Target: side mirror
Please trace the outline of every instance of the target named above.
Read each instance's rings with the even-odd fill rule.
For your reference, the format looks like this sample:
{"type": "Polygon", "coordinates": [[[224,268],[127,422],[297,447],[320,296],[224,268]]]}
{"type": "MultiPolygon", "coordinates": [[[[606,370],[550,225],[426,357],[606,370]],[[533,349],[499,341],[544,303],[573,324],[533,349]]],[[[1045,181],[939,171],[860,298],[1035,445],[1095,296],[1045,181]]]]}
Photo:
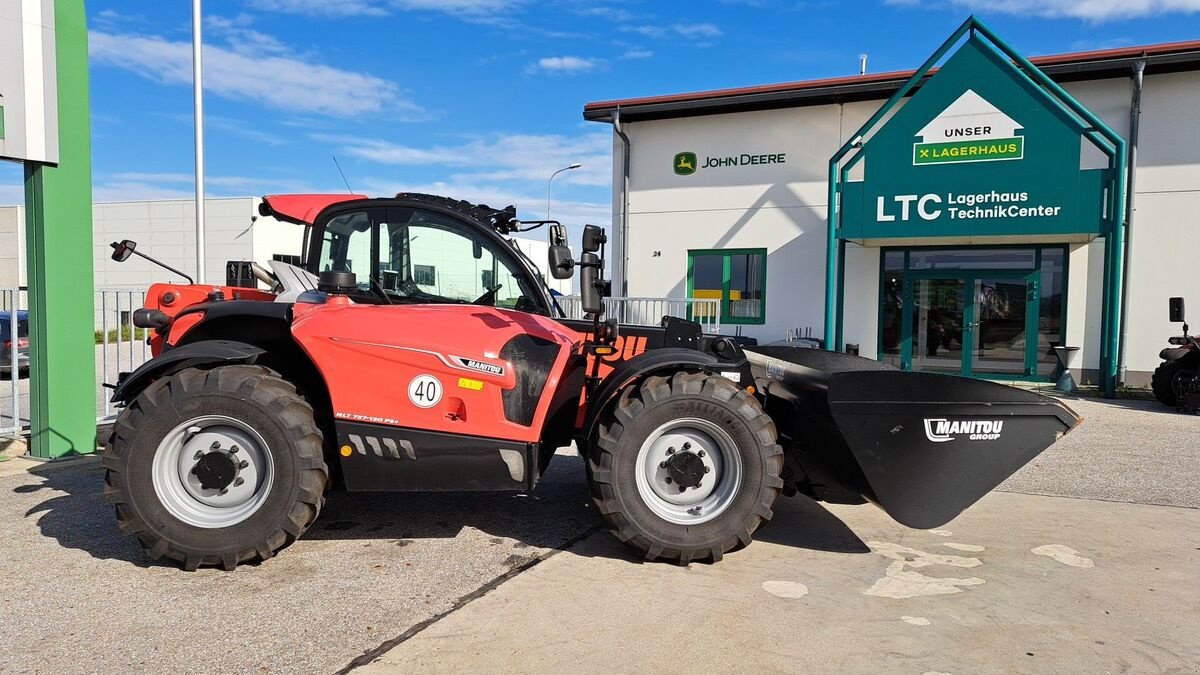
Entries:
{"type": "Polygon", "coordinates": [[[1175,323],[1182,323],[1186,321],[1185,316],[1185,305],[1183,297],[1173,297],[1169,299],[1169,321],[1175,323]]]}
{"type": "Polygon", "coordinates": [[[477,240],[472,241],[472,254],[474,259],[478,260],[482,259],[483,255],[483,249],[482,244],[477,240]]]}
{"type": "Polygon", "coordinates": [[[607,236],[602,227],[594,225],[585,225],[582,241],[582,250],[585,252],[595,252],[600,251],[602,247],[608,240],[607,236]]]}
{"type": "Polygon", "coordinates": [[[557,246],[568,247],[568,238],[566,226],[556,223],[550,225],[548,229],[548,242],[550,246],[557,246]]]}
{"type": "Polygon", "coordinates": [[[549,247],[548,256],[549,269],[552,276],[556,279],[570,279],[573,273],[574,263],[569,248],[564,245],[552,245],[549,247]]]}
{"type": "Polygon", "coordinates": [[[601,316],[604,310],[603,295],[598,283],[600,276],[600,259],[595,253],[585,252],[581,256],[580,288],[581,306],[584,313],[601,316]]]}
{"type": "Polygon", "coordinates": [[[115,262],[124,262],[132,255],[137,245],[135,241],[126,239],[119,242],[113,242],[110,244],[114,251],[111,257],[115,262]]]}

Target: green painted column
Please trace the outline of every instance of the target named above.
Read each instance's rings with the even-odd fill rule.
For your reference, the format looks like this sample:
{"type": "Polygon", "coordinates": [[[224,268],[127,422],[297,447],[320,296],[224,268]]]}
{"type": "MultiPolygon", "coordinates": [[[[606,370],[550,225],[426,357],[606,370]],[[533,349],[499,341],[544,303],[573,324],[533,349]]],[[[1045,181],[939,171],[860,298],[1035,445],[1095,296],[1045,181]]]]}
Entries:
{"type": "Polygon", "coordinates": [[[31,455],[48,458],[95,452],[96,431],[95,416],[96,364],[94,340],[93,242],[87,31],[84,0],[55,0],[55,16],[60,163],[55,167],[27,162],[25,166],[27,272],[29,292],[31,362],[30,377],[31,455]]]}

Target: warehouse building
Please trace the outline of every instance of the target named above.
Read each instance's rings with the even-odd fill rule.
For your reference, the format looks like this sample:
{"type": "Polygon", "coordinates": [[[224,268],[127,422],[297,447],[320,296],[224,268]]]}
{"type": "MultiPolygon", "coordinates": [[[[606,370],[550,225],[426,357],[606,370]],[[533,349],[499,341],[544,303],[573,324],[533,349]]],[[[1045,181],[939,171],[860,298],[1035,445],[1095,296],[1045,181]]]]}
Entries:
{"type": "MultiPolygon", "coordinates": [[[[93,266],[95,289],[144,289],[154,282],[180,282],[184,280],[135,255],[123,263],[112,261],[110,242],[130,239],[137,242],[138,250],[190,275],[195,270],[195,204],[193,200],[143,200],[93,204],[94,255],[93,266]]],[[[206,198],[206,281],[218,285],[226,280],[226,261],[254,261],[265,267],[273,258],[287,260],[301,256],[304,227],[258,214],[258,197],[206,198]]],[[[461,285],[490,287],[485,270],[476,270],[477,260],[429,249],[416,258],[423,264],[416,264],[412,274],[419,285],[432,292],[444,286],[461,285]]],[[[24,207],[0,205],[0,292],[26,285],[24,207]]],[[[546,264],[548,244],[542,239],[516,238],[512,240],[540,269],[546,264]]],[[[563,295],[572,292],[571,280],[557,280],[546,276],[550,286],[563,295]]],[[[419,246],[433,246],[437,243],[429,236],[419,246]]]]}
{"type": "Polygon", "coordinates": [[[1167,297],[1189,294],[1200,303],[1196,271],[1200,229],[1200,41],[1032,58],[1045,81],[1018,73],[1020,60],[972,30],[939,68],[589,103],[584,118],[613,125],[614,295],[720,298],[723,326],[765,342],[809,335],[907,369],[1016,380],[1051,380],[1059,371],[1055,347],[1077,346],[1076,376],[1094,383],[1124,366],[1127,385],[1146,386],[1160,350],[1180,327],[1167,321],[1167,297]],[[1082,108],[1056,111],[1051,92],[1059,86],[1082,108]],[[1129,229],[1119,228],[1118,200],[1131,189],[1129,229]],[[1089,116],[1125,139],[1125,147],[1101,137],[1089,116]],[[880,118],[861,139],[855,134],[874,117],[880,118]],[[1126,174],[1115,162],[1118,155],[1132,167],[1126,174]]]}

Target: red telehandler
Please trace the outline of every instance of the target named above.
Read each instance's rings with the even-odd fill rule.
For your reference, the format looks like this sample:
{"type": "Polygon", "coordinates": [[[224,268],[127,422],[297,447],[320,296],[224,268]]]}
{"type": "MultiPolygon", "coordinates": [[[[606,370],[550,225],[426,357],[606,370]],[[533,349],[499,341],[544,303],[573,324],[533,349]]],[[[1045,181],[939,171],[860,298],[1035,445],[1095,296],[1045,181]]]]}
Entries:
{"type": "MultiPolygon", "coordinates": [[[[532,491],[559,447],[577,443],[597,511],[615,535],[647,560],[712,561],[749,542],[782,492],[838,503],[873,502],[906,526],[929,529],[946,523],[1077,424],[1077,416],[1055,399],[988,382],[898,370],[872,360],[817,349],[747,346],[728,336],[704,334],[696,322],[666,316],[659,326],[631,326],[604,319],[604,231],[586,226],[577,261],[567,246],[565,228],[553,222],[520,222],[513,208],[495,209],[429,195],[402,193],[393,198],[320,195],[266,196],[261,213],[305,227],[300,265],[230,263],[227,285],[153,284],[133,322],[151,331],[152,360],[119,378],[112,398],[123,406],[103,454],[108,497],[123,531],[138,538],[151,558],[168,558],[187,568],[267,560],[301,536],[320,513],[326,491],[532,491]],[[550,225],[549,272],[557,279],[578,275],[584,320],[566,319],[542,275],[507,237],[539,225],[550,225]]],[[[135,242],[113,243],[117,261],[133,255],[135,242]]]]}

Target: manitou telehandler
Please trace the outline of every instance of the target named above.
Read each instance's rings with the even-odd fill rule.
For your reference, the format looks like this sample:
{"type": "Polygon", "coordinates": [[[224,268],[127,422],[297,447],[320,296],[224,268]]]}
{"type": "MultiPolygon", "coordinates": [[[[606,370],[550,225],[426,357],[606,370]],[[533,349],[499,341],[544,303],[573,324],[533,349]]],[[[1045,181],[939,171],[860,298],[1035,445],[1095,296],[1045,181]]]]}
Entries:
{"type": "MultiPolygon", "coordinates": [[[[647,560],[712,561],[749,542],[782,492],[838,503],[873,502],[906,526],[928,528],[943,525],[1076,425],[1079,419],[1057,400],[997,384],[934,374],[903,372],[872,360],[816,349],[747,346],[681,318],[664,317],[659,326],[631,326],[604,319],[604,230],[586,226],[578,261],[567,246],[565,228],[555,222],[519,222],[512,207],[500,210],[427,195],[401,193],[392,199],[320,195],[266,196],[261,213],[304,226],[305,244],[297,265],[230,262],[227,285],[153,284],[133,322],[151,331],[152,360],[119,378],[112,398],[123,406],[103,455],[109,499],[123,531],[138,538],[151,558],[170,558],[188,569],[268,559],[301,536],[318,515],[328,488],[362,491],[532,491],[558,448],[577,443],[597,511],[614,534],[647,560]],[[550,225],[548,272],[560,280],[578,270],[583,320],[566,320],[537,269],[506,236],[539,225],[550,225]]],[[[135,243],[113,243],[118,261],[131,256],[135,243]]]]}

